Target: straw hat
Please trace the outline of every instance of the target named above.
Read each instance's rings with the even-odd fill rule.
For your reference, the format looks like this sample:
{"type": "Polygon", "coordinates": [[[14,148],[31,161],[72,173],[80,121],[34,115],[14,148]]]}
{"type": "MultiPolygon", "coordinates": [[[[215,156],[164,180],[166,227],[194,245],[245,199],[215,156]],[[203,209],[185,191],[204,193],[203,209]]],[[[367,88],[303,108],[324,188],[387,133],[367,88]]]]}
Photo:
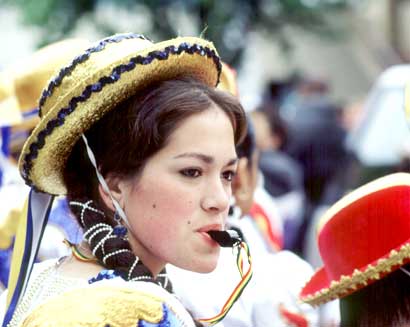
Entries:
{"type": "Polygon", "coordinates": [[[14,87],[12,77],[9,73],[5,72],[0,72],[0,127],[9,126],[16,124],[21,122],[21,115],[16,97],[14,95],[14,87]]]}
{"type": "Polygon", "coordinates": [[[135,94],[138,90],[158,81],[184,76],[191,76],[215,88],[218,82],[221,68],[220,60],[212,43],[197,37],[182,37],[158,43],[154,43],[139,34],[118,34],[103,40],[77,57],[68,65],[61,69],[57,76],[49,83],[40,100],[40,114],[41,120],[25,144],[19,163],[19,169],[27,184],[38,190],[55,195],[65,194],[66,190],[63,180],[63,169],[73,146],[85,131],[118,103],[135,94]]]}
{"type": "Polygon", "coordinates": [[[236,71],[226,63],[222,62],[222,68],[219,85],[218,86],[219,89],[229,92],[233,95],[237,97],[239,96],[236,78],[236,71]]]}
{"type": "Polygon", "coordinates": [[[323,267],[318,270],[302,290],[300,297],[302,301],[315,305],[319,305],[337,298],[341,298],[354,292],[382,278],[410,261],[410,174],[404,173],[397,173],[380,178],[357,189],[339,201],[326,212],[319,225],[318,238],[319,250],[324,263],[323,267]]]}
{"type": "Polygon", "coordinates": [[[24,118],[32,111],[38,108],[38,100],[42,93],[43,88],[47,85],[50,79],[58,68],[67,63],[74,55],[88,47],[90,43],[83,39],[67,39],[65,40],[53,43],[38,50],[28,57],[19,61],[5,72],[0,75],[0,104],[1,108],[0,119],[0,126],[13,126],[20,125],[19,129],[32,129],[39,120],[37,115],[32,115],[27,119],[24,118]]]}

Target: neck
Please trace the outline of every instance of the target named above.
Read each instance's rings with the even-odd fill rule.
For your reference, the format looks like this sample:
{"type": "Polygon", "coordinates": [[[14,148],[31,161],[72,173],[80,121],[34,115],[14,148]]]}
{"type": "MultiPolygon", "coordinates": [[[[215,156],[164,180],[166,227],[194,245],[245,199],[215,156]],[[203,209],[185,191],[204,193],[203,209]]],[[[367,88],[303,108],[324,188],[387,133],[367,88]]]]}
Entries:
{"type": "Polygon", "coordinates": [[[132,250],[135,255],[139,257],[139,258],[143,263],[146,268],[150,271],[154,279],[156,279],[158,274],[164,269],[166,262],[163,261],[152,255],[152,253],[145,247],[135,238],[129,232],[129,242],[132,250]]]}

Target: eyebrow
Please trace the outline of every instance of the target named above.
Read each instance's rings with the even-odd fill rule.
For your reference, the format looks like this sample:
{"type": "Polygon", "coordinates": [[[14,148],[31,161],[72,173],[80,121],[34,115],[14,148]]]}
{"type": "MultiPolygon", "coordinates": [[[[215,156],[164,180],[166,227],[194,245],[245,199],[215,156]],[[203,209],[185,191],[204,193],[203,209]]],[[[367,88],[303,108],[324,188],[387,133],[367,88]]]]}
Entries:
{"type": "MultiPolygon", "coordinates": [[[[175,156],[174,159],[185,158],[195,158],[200,160],[206,163],[207,164],[211,164],[214,162],[214,158],[211,156],[206,155],[201,153],[193,152],[187,152],[189,153],[185,153],[175,156]]],[[[226,165],[227,166],[229,166],[235,164],[238,160],[239,159],[235,157],[235,158],[230,159],[226,165]]]]}

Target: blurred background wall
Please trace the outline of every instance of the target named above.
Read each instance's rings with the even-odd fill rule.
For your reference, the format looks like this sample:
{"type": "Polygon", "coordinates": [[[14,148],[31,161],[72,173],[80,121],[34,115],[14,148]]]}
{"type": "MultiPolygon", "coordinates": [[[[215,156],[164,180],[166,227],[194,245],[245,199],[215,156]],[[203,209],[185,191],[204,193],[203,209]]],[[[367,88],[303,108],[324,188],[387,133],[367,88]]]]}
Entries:
{"type": "Polygon", "coordinates": [[[223,59],[238,70],[240,93],[246,107],[250,109],[256,104],[268,80],[281,79],[297,74],[325,80],[329,83],[331,95],[337,100],[350,101],[361,97],[366,94],[375,79],[387,66],[410,60],[410,38],[405,36],[410,27],[410,0],[323,0],[273,1],[269,0],[211,1],[190,0],[182,1],[107,1],[87,0],[66,1],[44,0],[22,0],[12,1],[0,0],[0,35],[3,45],[0,54],[0,69],[11,65],[40,46],[65,37],[79,36],[94,40],[116,32],[131,31],[145,34],[156,41],[175,35],[203,35],[215,42],[223,59]]]}

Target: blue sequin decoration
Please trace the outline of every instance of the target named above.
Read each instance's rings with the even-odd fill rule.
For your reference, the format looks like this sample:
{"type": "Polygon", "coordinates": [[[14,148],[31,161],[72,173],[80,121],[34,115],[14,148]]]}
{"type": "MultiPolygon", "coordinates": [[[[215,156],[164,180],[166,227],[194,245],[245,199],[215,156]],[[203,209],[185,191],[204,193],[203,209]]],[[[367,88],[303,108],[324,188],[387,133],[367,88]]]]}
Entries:
{"type": "Polygon", "coordinates": [[[150,40],[143,35],[137,34],[129,33],[125,34],[116,35],[107,38],[100,41],[97,46],[89,48],[84,53],[80,55],[75,57],[73,61],[67,66],[61,69],[58,75],[50,82],[48,86],[43,92],[39,102],[39,106],[40,110],[39,115],[42,116],[41,109],[48,97],[50,97],[55,88],[60,85],[64,77],[70,74],[75,68],[79,64],[84,62],[89,59],[89,58],[92,53],[99,52],[103,50],[107,44],[112,43],[117,43],[123,40],[128,39],[132,39],[137,38],[145,40],[150,40]]]}
{"type": "Polygon", "coordinates": [[[121,277],[120,273],[114,270],[101,270],[103,271],[99,272],[97,276],[95,277],[90,278],[88,281],[89,284],[92,284],[99,281],[106,279],[112,279],[117,277],[121,277]]]}
{"type": "Polygon", "coordinates": [[[162,305],[163,317],[160,322],[156,323],[153,323],[142,320],[139,320],[138,325],[138,327],[181,327],[183,326],[176,316],[165,303],[163,304],[162,305]]]}
{"type": "Polygon", "coordinates": [[[120,226],[115,226],[113,229],[113,234],[119,237],[125,237],[127,233],[127,228],[125,226],[119,225],[120,226]]]}
{"type": "MultiPolygon", "coordinates": [[[[38,137],[37,142],[31,144],[29,148],[29,153],[25,155],[24,160],[22,176],[23,176],[27,185],[31,186],[34,190],[39,191],[33,184],[29,177],[29,171],[32,166],[31,161],[37,157],[38,152],[44,145],[46,136],[51,134],[54,128],[64,124],[65,117],[74,111],[78,103],[86,101],[93,93],[101,91],[104,86],[115,82],[119,80],[123,72],[129,71],[135,68],[137,64],[148,65],[155,59],[162,60],[170,54],[179,54],[183,52],[192,54],[196,53],[200,54],[205,53],[207,57],[212,58],[217,68],[218,77],[217,85],[219,81],[222,66],[219,58],[213,49],[196,45],[191,45],[183,41],[177,49],[173,46],[166,47],[163,51],[154,51],[150,53],[145,57],[139,55],[130,59],[128,63],[117,66],[112,71],[111,75],[102,77],[97,83],[87,86],[81,95],[71,99],[68,107],[62,108],[57,115],[57,118],[50,121],[47,125],[43,138],[38,137]]],[[[120,41],[127,38],[144,37],[134,34],[121,35],[101,41],[98,47],[98,51],[101,51],[107,43],[120,41]]],[[[81,62],[80,60],[78,63],[72,63],[72,68],[66,68],[63,72],[72,71],[77,64],[81,62]]],[[[57,78],[53,81],[49,85],[57,85],[56,80],[59,84],[64,76],[61,76],[61,80],[57,78]]],[[[44,92],[51,95],[53,87],[44,92]]],[[[89,55],[75,58],[84,58],[88,59],[89,55]]]]}
{"type": "Polygon", "coordinates": [[[0,249],[0,282],[5,288],[8,286],[8,282],[10,267],[14,242],[14,240],[8,249],[0,249]]]}

